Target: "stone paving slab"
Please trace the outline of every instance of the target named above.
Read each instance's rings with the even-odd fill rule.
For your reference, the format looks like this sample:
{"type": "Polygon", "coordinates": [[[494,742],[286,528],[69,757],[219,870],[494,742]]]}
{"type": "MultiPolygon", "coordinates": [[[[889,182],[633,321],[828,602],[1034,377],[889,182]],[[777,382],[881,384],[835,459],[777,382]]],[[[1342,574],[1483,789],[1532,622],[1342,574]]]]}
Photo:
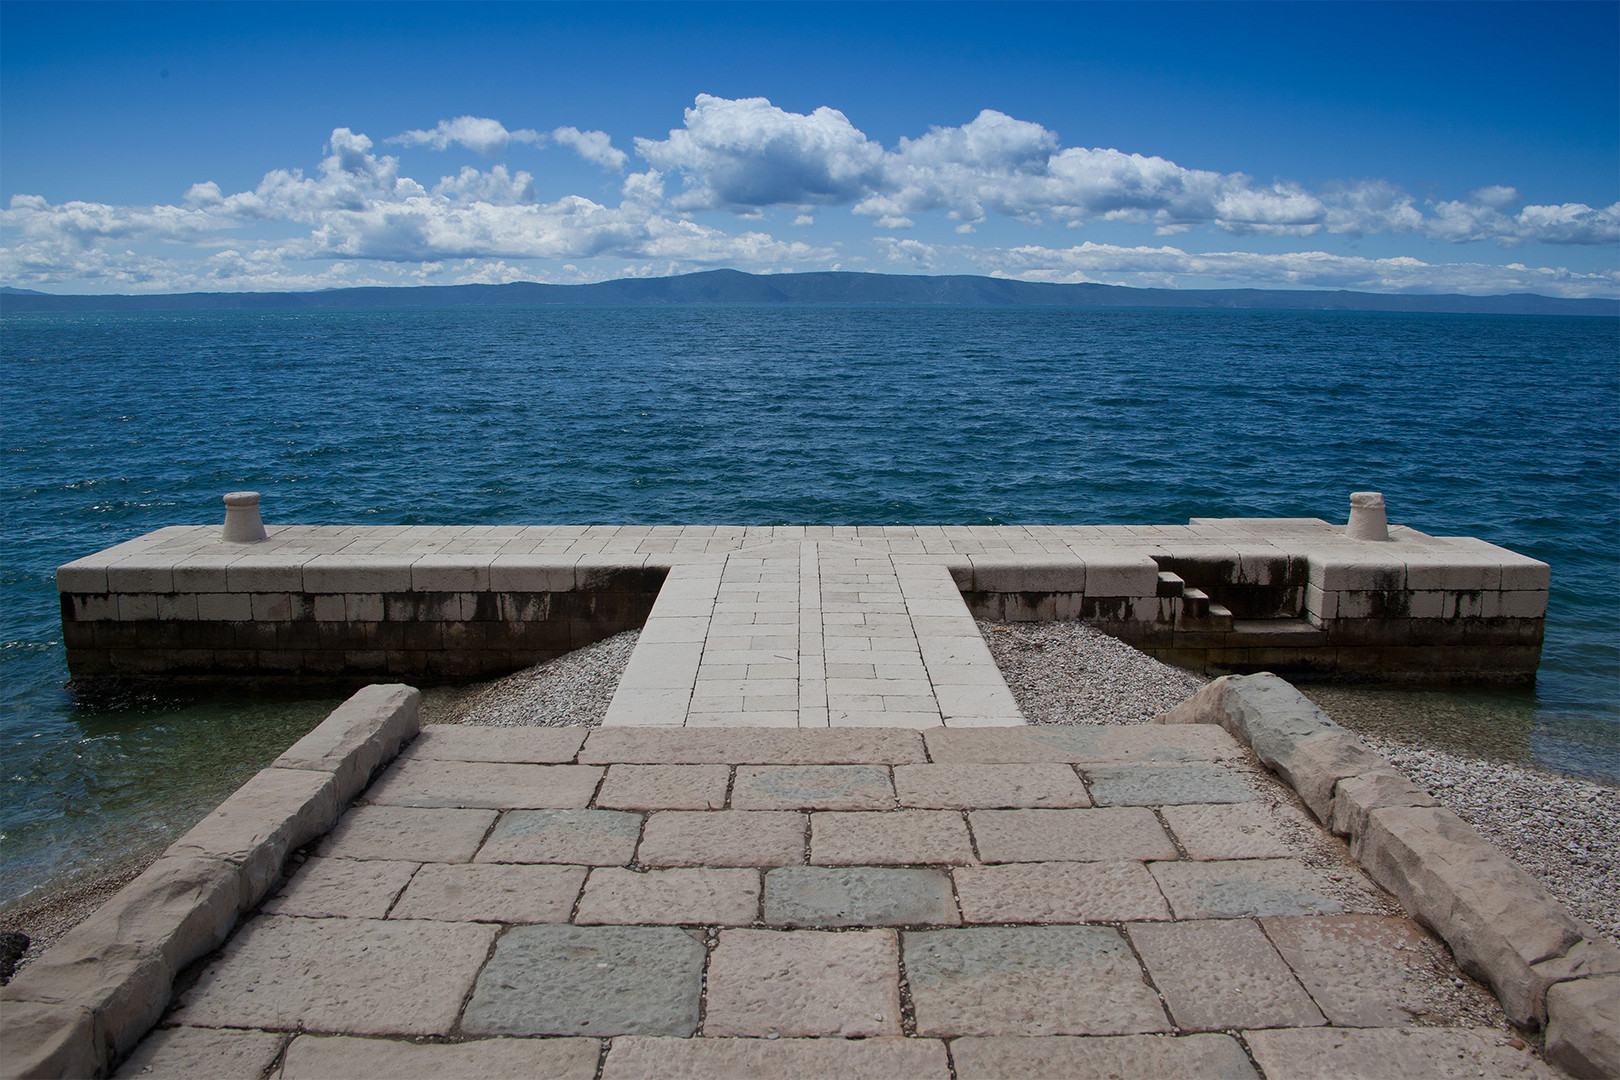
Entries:
{"type": "Polygon", "coordinates": [[[631,1037],[615,1039],[603,1065],[602,1080],[644,1080],[650,1076],[670,1080],[709,1080],[716,1077],[786,1080],[899,1080],[950,1080],[951,1072],[944,1043],[938,1040],[890,1037],[854,1039],[832,1038],[791,1039],[727,1038],[682,1039],[631,1037]]]}
{"type": "Polygon", "coordinates": [[[569,763],[576,757],[588,731],[582,728],[515,728],[476,725],[434,724],[423,728],[420,735],[402,755],[407,758],[459,761],[520,762],[536,764],[569,763]]]}
{"type": "Polygon", "coordinates": [[[280,1080],[352,1080],[359,1077],[477,1077],[481,1080],[531,1080],[537,1076],[553,1080],[594,1080],[600,1052],[599,1042],[586,1038],[529,1039],[491,1038],[455,1044],[419,1044],[390,1040],[349,1037],[300,1035],[288,1047],[280,1080]]]}
{"type": "Polygon", "coordinates": [[[1170,1077],[1206,1080],[1257,1080],[1258,1075],[1238,1040],[1223,1034],[1197,1034],[1185,1036],[1141,1035],[1090,1037],[1055,1036],[1039,1037],[971,1037],[952,1040],[951,1047],[957,1080],[999,1080],[1006,1077],[1029,1077],[1044,1080],[1165,1080],[1170,1077]]]}
{"type": "Polygon", "coordinates": [[[1181,1031],[1205,1031],[1256,1027],[1293,1027],[1323,1024],[1327,1021],[1256,923],[1246,920],[1203,920],[1186,922],[1132,924],[1127,931],[1181,1031]]]}
{"type": "Polygon", "coordinates": [[[1173,859],[1179,855],[1151,808],[1135,806],[1098,809],[977,810],[968,812],[980,857],[985,863],[1173,859]]]}
{"type": "Polygon", "coordinates": [[[912,868],[832,867],[782,867],[765,872],[764,921],[770,925],[790,927],[832,927],[954,925],[961,922],[948,875],[938,870],[912,868]]]}
{"type": "Polygon", "coordinates": [[[1286,858],[1195,862],[1154,862],[1149,867],[1178,919],[1231,918],[1276,915],[1329,915],[1349,912],[1380,913],[1386,909],[1371,885],[1359,874],[1347,869],[1335,874],[1312,868],[1286,858]]]}
{"type": "Polygon", "coordinates": [[[287,1036],[279,1032],[188,1027],[158,1028],[125,1060],[115,1077],[171,1078],[240,1076],[257,1077],[264,1075],[286,1045],[287,1036]]]}
{"type": "MultiPolygon", "coordinates": [[[[379,806],[364,796],[214,958],[138,1052],[198,1075],[284,1047],[286,1076],[364,1075],[767,1076],[1310,1076],[1318,1051],[1342,1075],[1442,1074],[1454,1057],[1475,1076],[1519,1075],[1538,1061],[1508,1046],[1500,1007],[1358,871],[1339,841],[1309,821],[1287,790],[1221,742],[1143,726],[1127,739],[1099,732],[1035,743],[1021,730],[604,729],[553,740],[543,728],[532,754],[517,736],[433,740],[414,768],[587,770],[602,778],[582,807],[379,806]],[[1109,781],[1134,770],[1167,800],[1229,778],[1254,798],[1090,807],[1109,781]],[[926,761],[929,748],[954,754],[952,762],[926,761]],[[1039,753],[1070,760],[1005,761],[1039,753]]],[[[49,1004],[7,1002],[8,1026],[21,1022],[49,1004]]]]}
{"type": "Polygon", "coordinates": [[[582,865],[613,865],[629,862],[638,843],[643,820],[642,815],[619,811],[584,809],[580,810],[521,810],[504,814],[477,855],[479,862],[542,863],[562,863],[582,865]]]}
{"type": "Polygon", "coordinates": [[[475,864],[426,864],[418,871],[389,914],[389,918],[515,923],[567,922],[588,872],[581,866],[475,864]]]}
{"type": "Polygon", "coordinates": [[[421,864],[407,861],[334,858],[309,858],[277,894],[266,900],[260,910],[265,913],[317,917],[379,918],[386,916],[421,864]]]}
{"type": "Polygon", "coordinates": [[[702,975],[706,952],[702,941],[674,927],[607,927],[529,926],[515,928],[501,938],[466,1006],[461,1029],[471,1034],[612,1036],[626,1034],[690,1036],[698,1026],[702,975]]]}
{"type": "Polygon", "coordinates": [[[905,807],[956,809],[983,808],[1050,808],[1089,807],[1091,802],[1084,785],[1070,765],[1055,763],[1031,763],[1010,765],[931,763],[897,766],[892,772],[899,805],[905,807]]]}
{"type": "Polygon", "coordinates": [[[1135,959],[1120,932],[1108,927],[971,927],[904,933],[904,962],[911,989],[919,1035],[998,1035],[1115,1034],[1168,1030],[1169,1025],[1153,991],[1142,979],[1135,959]]]}
{"type": "Polygon", "coordinates": [[[1257,798],[1257,793],[1242,775],[1216,765],[1203,763],[1187,763],[1167,765],[1100,766],[1086,769],[1092,800],[1099,806],[1154,806],[1243,802],[1257,798]]]}
{"type": "Polygon", "coordinates": [[[266,916],[253,920],[228,943],[219,959],[207,967],[182,999],[176,1016],[186,1024],[308,1030],[352,1034],[444,1035],[451,1032],[498,929],[486,924],[413,920],[321,919],[266,916]]]}
{"type": "Polygon", "coordinates": [[[1529,1077],[1552,1080],[1560,1075],[1523,1049],[1510,1046],[1506,1037],[1499,1031],[1438,1028],[1365,1029],[1319,1028],[1315,1029],[1252,1031],[1243,1033],[1256,1060],[1269,1077],[1286,1077],[1301,1080],[1400,1080],[1411,1077],[1457,1080],[1479,1077],[1529,1077]]]}
{"type": "Polygon", "coordinates": [[[897,940],[893,930],[873,929],[841,933],[813,931],[722,930],[710,963],[704,1034],[708,1036],[877,1036],[901,1034],[897,940]]]}
{"type": "Polygon", "coordinates": [[[424,807],[509,808],[583,808],[591,801],[604,771],[592,766],[416,759],[407,758],[395,764],[366,791],[366,800],[374,804],[424,807]]]}

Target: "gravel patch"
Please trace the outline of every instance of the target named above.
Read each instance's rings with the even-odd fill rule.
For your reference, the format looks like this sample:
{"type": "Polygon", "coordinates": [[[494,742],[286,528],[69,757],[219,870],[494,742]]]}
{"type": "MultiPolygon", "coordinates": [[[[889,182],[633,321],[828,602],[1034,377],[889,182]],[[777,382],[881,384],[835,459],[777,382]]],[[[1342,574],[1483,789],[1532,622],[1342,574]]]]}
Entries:
{"type": "Polygon", "coordinates": [[[429,723],[462,723],[498,726],[599,726],[639,636],[639,630],[626,632],[493,681],[465,688],[443,699],[424,701],[424,720],[429,723]]]}
{"type": "Polygon", "coordinates": [[[1206,684],[1207,679],[1160,662],[1116,638],[1080,622],[998,622],[981,620],[978,626],[1026,719],[1033,724],[1098,724],[1145,722],[1177,705],[1206,684]]]}

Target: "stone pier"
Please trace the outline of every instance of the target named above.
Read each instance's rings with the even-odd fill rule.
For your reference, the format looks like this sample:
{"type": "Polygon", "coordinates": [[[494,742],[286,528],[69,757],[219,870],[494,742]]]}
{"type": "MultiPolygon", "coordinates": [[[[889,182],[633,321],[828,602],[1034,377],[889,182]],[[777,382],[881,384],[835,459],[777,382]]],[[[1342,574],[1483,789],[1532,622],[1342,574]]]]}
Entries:
{"type": "Polygon", "coordinates": [[[168,527],[63,565],[57,574],[68,663],[75,678],[364,682],[384,678],[434,683],[500,675],[647,624],[610,722],[705,724],[740,707],[758,724],[885,723],[889,726],[1013,721],[1017,714],[982,650],[971,619],[1083,619],[1168,662],[1210,673],[1273,671],[1293,676],[1440,683],[1529,683],[1539,663],[1550,576],[1548,565],[1474,538],[1433,536],[1396,524],[1384,540],[1355,539],[1323,519],[1196,519],[1183,526],[814,527],[640,526],[269,526],[258,543],[224,541],[219,525],[168,527]]]}

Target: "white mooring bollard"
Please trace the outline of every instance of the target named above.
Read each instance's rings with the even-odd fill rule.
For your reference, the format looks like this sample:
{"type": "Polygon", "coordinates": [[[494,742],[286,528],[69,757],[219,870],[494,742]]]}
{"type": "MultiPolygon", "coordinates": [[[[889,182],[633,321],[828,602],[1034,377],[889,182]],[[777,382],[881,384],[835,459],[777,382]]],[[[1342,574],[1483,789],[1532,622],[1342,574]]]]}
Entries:
{"type": "Polygon", "coordinates": [[[267,535],[259,512],[260,493],[252,491],[229,492],[223,496],[226,512],[220,538],[228,542],[251,543],[266,539],[267,535]]]}
{"type": "Polygon", "coordinates": [[[1378,492],[1353,492],[1350,497],[1351,509],[1345,532],[1347,538],[1372,541],[1388,541],[1389,537],[1384,496],[1378,492]]]}

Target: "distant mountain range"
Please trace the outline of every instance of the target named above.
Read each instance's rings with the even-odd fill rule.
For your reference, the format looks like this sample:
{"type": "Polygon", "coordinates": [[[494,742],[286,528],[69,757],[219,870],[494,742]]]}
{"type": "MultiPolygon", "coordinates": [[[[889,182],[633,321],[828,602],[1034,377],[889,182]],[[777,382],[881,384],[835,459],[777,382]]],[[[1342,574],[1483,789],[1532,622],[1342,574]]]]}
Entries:
{"type": "Polygon", "coordinates": [[[1128,307],[1545,315],[1620,316],[1620,300],[1555,298],[1533,294],[1483,296],[1388,294],[1342,291],[1148,289],[1096,284],[1047,284],[968,275],[922,276],[832,272],[756,275],[733,270],[718,270],[670,277],[625,279],[582,285],[528,284],[348,288],[314,292],[200,293],[149,295],[54,295],[8,287],[0,288],[0,313],[187,310],[282,310],[356,308],[578,305],[740,304],[876,304],[1106,308],[1128,307]]]}

